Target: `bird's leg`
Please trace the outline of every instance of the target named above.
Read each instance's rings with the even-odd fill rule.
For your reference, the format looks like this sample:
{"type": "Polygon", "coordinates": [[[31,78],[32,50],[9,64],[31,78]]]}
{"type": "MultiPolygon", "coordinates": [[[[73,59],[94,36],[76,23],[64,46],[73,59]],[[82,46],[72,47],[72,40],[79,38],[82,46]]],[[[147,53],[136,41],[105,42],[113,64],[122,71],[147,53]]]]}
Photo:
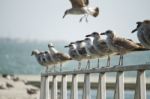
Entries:
{"type": "Polygon", "coordinates": [[[46,66],[46,73],[48,73],[48,66],[46,66]]]}
{"type": "Polygon", "coordinates": [[[107,67],[110,67],[110,56],[108,54],[107,63],[107,67]]]}
{"type": "Polygon", "coordinates": [[[121,66],[123,66],[123,56],[122,54],[121,61],[121,66]]]}
{"type": "Polygon", "coordinates": [[[87,63],[86,69],[90,69],[90,60],[88,60],[87,63]]]}
{"type": "Polygon", "coordinates": [[[99,63],[99,59],[98,57],[97,68],[101,67],[99,65],[100,61],[99,63]]]}
{"type": "Polygon", "coordinates": [[[120,54],[119,60],[119,64],[117,65],[121,65],[121,61],[122,55],[120,54]]]}
{"type": "Polygon", "coordinates": [[[88,21],[87,17],[88,19],[88,14],[86,14],[86,18],[85,16],[86,20],[87,23],[88,21]]]}
{"type": "Polygon", "coordinates": [[[86,17],[86,14],[83,14],[85,15],[81,17],[79,22],[81,22],[84,17],[86,17]]]}
{"type": "Polygon", "coordinates": [[[60,72],[62,72],[62,63],[60,63],[60,72]]]}
{"type": "Polygon", "coordinates": [[[78,64],[78,70],[82,69],[81,68],[81,61],[79,61],[78,64]]]}

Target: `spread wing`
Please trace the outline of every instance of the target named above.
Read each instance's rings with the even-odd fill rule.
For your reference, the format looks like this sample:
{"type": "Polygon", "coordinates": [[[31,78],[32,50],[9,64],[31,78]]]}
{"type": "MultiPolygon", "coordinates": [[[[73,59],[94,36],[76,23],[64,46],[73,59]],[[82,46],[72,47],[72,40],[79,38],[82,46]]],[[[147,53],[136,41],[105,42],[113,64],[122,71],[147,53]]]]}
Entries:
{"type": "Polygon", "coordinates": [[[88,5],[89,4],[89,0],[70,0],[71,3],[73,8],[80,8],[88,5]]]}

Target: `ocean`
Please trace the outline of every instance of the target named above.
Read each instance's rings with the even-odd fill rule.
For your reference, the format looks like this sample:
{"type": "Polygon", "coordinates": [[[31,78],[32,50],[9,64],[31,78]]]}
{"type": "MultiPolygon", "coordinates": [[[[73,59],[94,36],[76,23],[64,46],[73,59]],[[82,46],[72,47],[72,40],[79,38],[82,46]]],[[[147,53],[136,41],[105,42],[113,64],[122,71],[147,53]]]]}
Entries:
{"type": "MultiPolygon", "coordinates": [[[[4,38],[0,38],[0,74],[12,74],[34,75],[40,75],[44,70],[44,68],[38,64],[35,58],[36,57],[31,56],[31,54],[32,50],[37,49],[42,50],[40,51],[48,50],[48,49],[47,45],[49,41],[40,41],[34,40],[36,41],[15,39],[4,38]]],[[[150,51],[146,51],[142,52],[138,52],[130,53],[124,56],[124,65],[146,64],[150,64],[150,51]]],[[[58,50],[65,53],[69,52],[67,51],[69,50],[63,47],[66,45],[70,43],[66,41],[50,41],[53,43],[57,50],[58,50]]],[[[78,67],[77,66],[78,63],[75,61],[70,61],[63,64],[63,71],[75,70],[74,69],[78,67]]],[[[125,92],[125,99],[133,99],[134,97],[134,91],[132,90],[128,90],[126,91],[125,92]]],[[[111,65],[113,66],[118,64],[118,56],[112,56],[111,59],[111,65]]],[[[113,97],[114,91],[112,90],[108,90],[107,93],[107,99],[112,99],[113,97]]],[[[96,90],[94,89],[92,90],[91,91],[91,99],[96,99],[96,90]]],[[[100,60],[100,66],[106,66],[106,58],[104,58],[100,60]]],[[[92,64],[91,63],[91,68],[96,67],[97,65],[97,60],[91,60],[92,64]]],[[[129,72],[124,74],[126,75],[124,76],[136,76],[136,73],[134,72],[129,72]]],[[[79,99],[83,98],[82,97],[82,90],[79,90],[79,99]]],[[[147,99],[150,99],[150,91],[147,91],[147,99]]],[[[146,76],[149,77],[150,77],[150,71],[146,71],[146,76]]],[[[82,68],[85,68],[85,65],[86,61],[83,61],[82,64],[82,68]]],[[[70,99],[70,90],[68,90],[68,99],[70,99]]],[[[114,76],[115,74],[113,73],[109,73],[108,76],[114,76]]],[[[57,71],[59,70],[59,66],[57,66],[57,71]]]]}
{"type": "MultiPolygon", "coordinates": [[[[41,50],[42,51],[48,50],[48,48],[47,46],[49,41],[42,41],[32,40],[24,40],[16,39],[4,38],[0,38],[0,74],[39,74],[44,71],[44,67],[40,66],[37,62],[34,56],[31,56],[31,54],[32,50],[37,49],[41,50]]],[[[143,64],[150,64],[150,51],[145,51],[143,52],[137,52],[126,54],[124,57],[124,65],[128,65],[143,64]]],[[[65,44],[66,45],[70,43],[66,41],[50,41],[51,42],[53,43],[57,50],[58,50],[61,52],[68,53],[68,49],[64,48],[65,44]]],[[[78,67],[76,66],[78,65],[77,61],[69,61],[63,64],[63,70],[67,71],[69,70],[73,70],[78,67]]],[[[118,64],[118,60],[119,56],[112,56],[111,59],[111,65],[113,66],[118,64]]],[[[97,65],[97,61],[96,59],[94,60],[95,59],[91,60],[91,68],[96,67],[97,65]]],[[[106,58],[102,58],[100,61],[100,66],[106,66],[106,58]]],[[[82,64],[82,68],[85,68],[86,62],[87,61],[83,61],[82,64]]],[[[150,77],[150,73],[149,71],[145,74],[150,77]]],[[[128,73],[131,77],[132,76],[135,74],[131,73],[132,74],[128,73]]],[[[57,71],[59,71],[59,64],[57,67],[57,71]]]]}

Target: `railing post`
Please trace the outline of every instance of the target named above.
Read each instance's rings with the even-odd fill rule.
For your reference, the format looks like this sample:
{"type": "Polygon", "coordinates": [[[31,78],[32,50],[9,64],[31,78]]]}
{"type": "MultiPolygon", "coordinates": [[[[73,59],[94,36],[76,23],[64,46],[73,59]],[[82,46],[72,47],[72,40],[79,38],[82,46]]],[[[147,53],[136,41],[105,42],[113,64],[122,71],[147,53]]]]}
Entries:
{"type": "Polygon", "coordinates": [[[106,74],[104,73],[100,73],[99,76],[98,86],[97,93],[97,98],[95,99],[106,99],[106,74]]]}
{"type": "Polygon", "coordinates": [[[90,87],[90,74],[89,73],[84,75],[84,80],[83,93],[83,98],[81,99],[91,99],[90,90],[91,90],[90,87]]]}
{"type": "Polygon", "coordinates": [[[143,70],[139,70],[137,73],[137,75],[136,86],[134,99],[146,99],[146,84],[145,75],[145,71],[143,70]]]}
{"type": "Polygon", "coordinates": [[[115,85],[116,89],[115,87],[114,99],[124,99],[124,72],[122,71],[118,72],[117,71],[116,83],[116,87],[115,85]]]}
{"type": "Polygon", "coordinates": [[[52,90],[51,97],[53,99],[57,99],[57,76],[55,74],[53,77],[52,84],[53,82],[52,86],[52,90]]]}
{"type": "Polygon", "coordinates": [[[49,77],[47,76],[41,76],[41,84],[40,88],[41,86],[40,93],[40,99],[50,99],[49,92],[49,77]]]}
{"type": "Polygon", "coordinates": [[[73,74],[72,77],[72,85],[71,89],[72,87],[71,92],[71,99],[78,99],[78,75],[77,74],[73,74]]]}
{"type": "Polygon", "coordinates": [[[61,90],[61,99],[67,99],[67,76],[66,75],[62,75],[61,90]]]}

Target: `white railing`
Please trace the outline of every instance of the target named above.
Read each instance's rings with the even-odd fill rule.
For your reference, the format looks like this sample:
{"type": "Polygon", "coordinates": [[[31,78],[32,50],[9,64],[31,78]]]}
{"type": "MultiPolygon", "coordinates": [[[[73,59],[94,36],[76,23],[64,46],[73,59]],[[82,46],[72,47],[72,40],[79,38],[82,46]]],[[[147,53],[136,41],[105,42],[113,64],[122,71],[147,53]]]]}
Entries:
{"type": "Polygon", "coordinates": [[[96,73],[100,74],[99,75],[99,77],[97,89],[97,95],[96,99],[106,99],[106,74],[110,72],[115,72],[117,73],[116,78],[115,90],[114,95],[114,99],[124,99],[124,91],[125,89],[124,84],[125,86],[124,79],[124,73],[127,71],[137,71],[136,82],[134,99],[146,99],[146,84],[145,71],[148,70],[149,72],[150,68],[150,65],[132,65],[130,66],[118,66],[106,68],[94,69],[89,70],[71,71],[62,72],[50,73],[45,73],[41,74],[41,84],[40,99],[58,99],[58,93],[57,95],[58,89],[58,85],[57,87],[58,81],[57,76],[61,76],[62,77],[61,82],[61,88],[60,95],[60,99],[67,99],[67,76],[72,75],[72,79],[71,94],[71,99],[78,99],[78,75],[80,74],[84,74],[83,92],[82,99],[91,99],[91,93],[90,95],[91,88],[90,75],[96,73]],[[50,75],[52,77],[52,81],[51,95],[50,92],[50,83],[49,79],[50,75]]]}

